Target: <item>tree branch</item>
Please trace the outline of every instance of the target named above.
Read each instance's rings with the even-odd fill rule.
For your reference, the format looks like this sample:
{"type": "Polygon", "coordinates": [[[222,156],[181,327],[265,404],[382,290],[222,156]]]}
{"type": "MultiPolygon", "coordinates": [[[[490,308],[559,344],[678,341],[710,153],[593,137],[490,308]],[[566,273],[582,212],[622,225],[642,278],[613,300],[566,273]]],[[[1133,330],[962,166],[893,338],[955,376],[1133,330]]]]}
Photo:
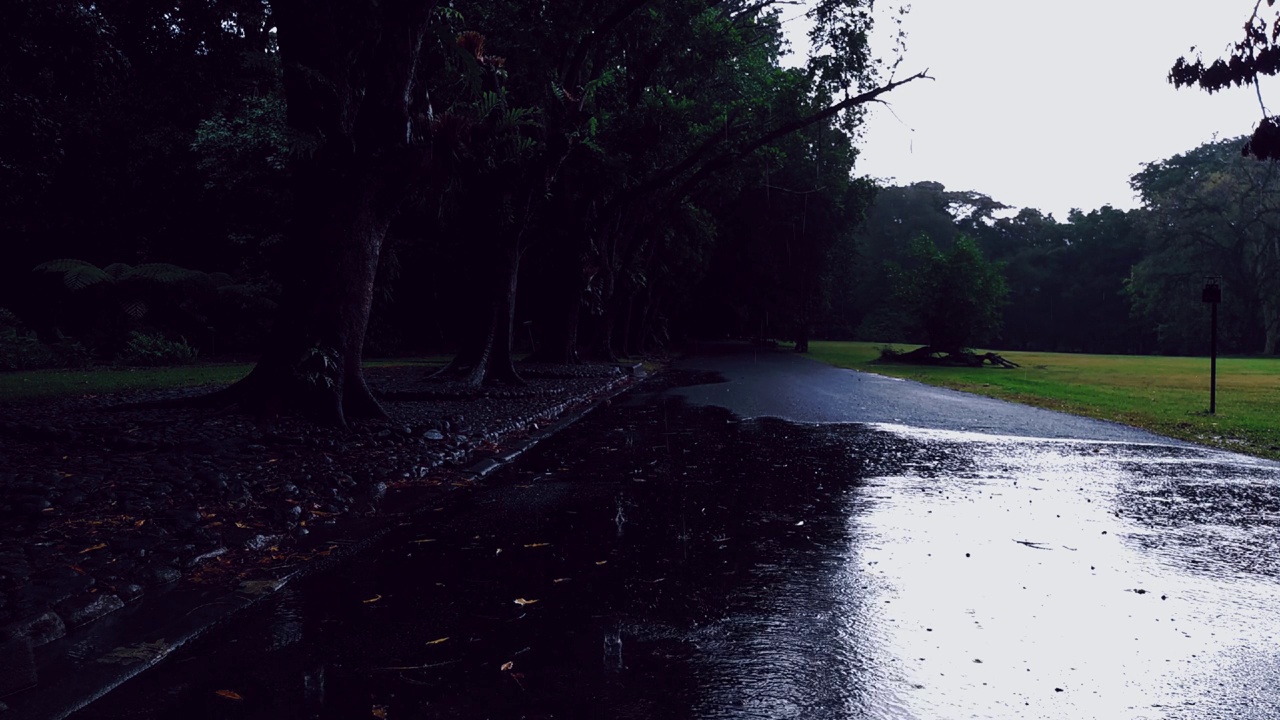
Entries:
{"type": "Polygon", "coordinates": [[[900,80],[894,81],[844,100],[805,117],[786,123],[756,138],[724,152],[706,163],[682,183],[677,189],[676,196],[683,197],[708,176],[724,168],[776,140],[833,117],[846,110],[870,102],[877,101],[879,97],[897,88],[919,79],[932,79],[927,69],[900,80]]]}
{"type": "Polygon", "coordinates": [[[575,87],[579,84],[578,80],[590,48],[598,41],[609,36],[633,13],[647,4],[650,0],[628,0],[617,7],[614,11],[604,18],[596,29],[589,32],[580,40],[576,49],[561,75],[561,81],[562,87],[575,87]]]}

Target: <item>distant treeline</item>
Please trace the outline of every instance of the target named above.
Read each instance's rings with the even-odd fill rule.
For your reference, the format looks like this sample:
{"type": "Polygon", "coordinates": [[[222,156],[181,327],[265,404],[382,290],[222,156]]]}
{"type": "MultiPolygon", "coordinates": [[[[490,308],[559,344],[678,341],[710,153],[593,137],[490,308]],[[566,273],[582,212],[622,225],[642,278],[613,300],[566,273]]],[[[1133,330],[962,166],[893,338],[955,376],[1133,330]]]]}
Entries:
{"type": "Polygon", "coordinates": [[[881,189],[852,242],[835,248],[828,272],[830,291],[820,334],[837,339],[909,342],[927,342],[900,302],[904,277],[909,281],[911,242],[922,235],[946,249],[962,235],[973,239],[987,259],[998,264],[1009,288],[998,329],[987,332],[979,342],[1004,349],[1133,354],[1204,354],[1209,348],[1209,311],[1200,298],[1207,276],[1221,282],[1220,350],[1227,353],[1276,355],[1280,338],[1280,172],[1274,164],[1241,156],[1241,139],[1207,144],[1167,160],[1150,163],[1130,181],[1144,205],[1128,212],[1108,207],[1086,213],[1073,210],[1064,222],[1033,209],[1013,210],[980,193],[950,191],[934,181],[881,189]]]}

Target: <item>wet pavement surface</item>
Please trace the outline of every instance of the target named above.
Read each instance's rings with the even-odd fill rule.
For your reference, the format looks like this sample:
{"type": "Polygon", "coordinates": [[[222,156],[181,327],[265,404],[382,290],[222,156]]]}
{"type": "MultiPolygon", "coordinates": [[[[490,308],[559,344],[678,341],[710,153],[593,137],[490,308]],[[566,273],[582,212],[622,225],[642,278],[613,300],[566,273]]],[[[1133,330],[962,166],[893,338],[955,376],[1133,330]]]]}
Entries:
{"type": "MultiPolygon", "coordinates": [[[[304,578],[85,709],[75,718],[573,718],[1280,718],[1280,465],[1170,442],[1115,426],[1060,416],[1039,428],[1040,411],[981,403],[980,421],[943,429],[896,409],[853,423],[778,420],[765,391],[738,394],[743,388],[785,387],[792,372],[817,372],[802,358],[742,371],[750,355],[693,361],[639,388],[530,451],[481,487],[451,495],[434,514],[399,528],[369,552],[332,570],[304,578]],[[760,411],[731,412],[736,398],[760,411]],[[727,383],[706,372],[718,364],[727,383]]],[[[884,384],[897,406],[907,409],[920,386],[830,370],[867,387],[884,384]]],[[[817,403],[877,406],[876,389],[859,397],[856,388],[817,403]]]]}

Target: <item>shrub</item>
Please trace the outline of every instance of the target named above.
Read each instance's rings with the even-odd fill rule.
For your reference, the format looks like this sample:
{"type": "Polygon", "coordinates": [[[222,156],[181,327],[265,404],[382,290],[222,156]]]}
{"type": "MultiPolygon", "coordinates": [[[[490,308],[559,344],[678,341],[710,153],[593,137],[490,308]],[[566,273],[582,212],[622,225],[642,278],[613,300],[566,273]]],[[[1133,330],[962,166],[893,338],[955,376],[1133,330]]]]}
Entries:
{"type": "Polygon", "coordinates": [[[9,310],[0,307],[0,371],[87,366],[92,362],[92,354],[79,343],[67,340],[51,345],[44,344],[9,310]]]}
{"type": "Polygon", "coordinates": [[[0,370],[25,370],[53,366],[53,353],[31,333],[12,327],[1,327],[0,332],[0,370]]]}
{"type": "Polygon", "coordinates": [[[56,362],[55,367],[66,368],[85,368],[94,364],[94,353],[78,341],[68,339],[48,346],[55,356],[56,362]]]}
{"type": "Polygon", "coordinates": [[[190,345],[183,337],[178,341],[170,341],[161,336],[135,331],[130,333],[128,341],[125,347],[116,358],[117,364],[133,366],[145,366],[149,367],[188,364],[194,362],[198,354],[198,350],[190,345]]]}

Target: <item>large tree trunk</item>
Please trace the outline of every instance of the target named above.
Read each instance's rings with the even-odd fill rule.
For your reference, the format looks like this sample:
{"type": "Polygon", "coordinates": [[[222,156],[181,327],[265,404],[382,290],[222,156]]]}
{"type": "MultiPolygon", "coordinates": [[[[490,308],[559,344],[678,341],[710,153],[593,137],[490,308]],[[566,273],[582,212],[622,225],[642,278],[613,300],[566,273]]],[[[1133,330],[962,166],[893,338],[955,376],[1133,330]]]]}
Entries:
{"type": "Polygon", "coordinates": [[[1264,344],[1263,353],[1267,356],[1273,356],[1280,353],[1280,299],[1275,298],[1264,288],[1261,301],[1259,302],[1264,334],[1264,344]]]}
{"type": "Polygon", "coordinates": [[[530,361],[560,364],[579,364],[578,343],[583,295],[598,270],[594,265],[583,264],[583,250],[586,244],[580,236],[570,234],[548,248],[550,255],[544,259],[543,296],[534,320],[537,349],[529,359],[530,361]]]}
{"type": "Polygon", "coordinates": [[[1264,355],[1269,356],[1280,354],[1280,313],[1272,304],[1264,303],[1263,312],[1265,328],[1264,355]]]}
{"type": "Polygon", "coordinates": [[[601,314],[593,318],[593,331],[590,344],[587,349],[588,355],[591,359],[606,362],[614,363],[618,361],[614,348],[614,332],[619,312],[619,297],[615,292],[609,271],[606,271],[605,288],[602,294],[604,307],[601,314]]]}
{"type": "MultiPolygon", "coordinates": [[[[618,362],[613,346],[614,332],[619,312],[620,299],[618,277],[624,262],[622,254],[630,234],[626,236],[617,228],[600,232],[595,247],[601,258],[598,280],[600,288],[600,313],[592,318],[590,339],[587,349],[588,356],[595,361],[618,362]]],[[[621,224],[620,215],[617,224],[621,224]]]]}
{"type": "Polygon", "coordinates": [[[378,209],[371,191],[344,187],[352,181],[313,175],[317,191],[309,194],[316,203],[317,211],[303,222],[307,232],[296,232],[292,241],[301,245],[292,254],[299,262],[291,275],[267,349],[250,375],[230,390],[241,406],[258,411],[297,410],[343,426],[351,418],[385,416],[363,379],[361,360],[380,249],[391,215],[378,209]]]}
{"type": "Polygon", "coordinates": [[[653,288],[652,280],[646,287],[644,300],[639,309],[639,321],[634,332],[634,341],[633,346],[637,355],[644,356],[647,352],[653,313],[656,308],[657,300],[653,288]]]}
{"type": "Polygon", "coordinates": [[[636,305],[635,300],[637,292],[633,287],[627,290],[627,296],[626,307],[623,316],[623,323],[620,331],[621,343],[620,350],[622,358],[628,358],[633,357],[632,349],[634,348],[633,337],[633,318],[636,311],[636,305]]]}
{"type": "Polygon", "coordinates": [[[537,349],[529,358],[529,362],[540,362],[560,364],[577,364],[581,362],[578,352],[578,335],[581,312],[581,289],[574,284],[561,289],[555,293],[557,297],[548,298],[545,310],[535,322],[535,330],[537,338],[537,349]]]}
{"type": "Polygon", "coordinates": [[[315,145],[293,156],[294,208],[289,233],[291,267],[286,278],[283,302],[265,353],[249,376],[226,391],[221,396],[246,408],[264,411],[296,409],[322,421],[345,426],[349,418],[384,416],[363,379],[361,359],[379,256],[387,228],[402,202],[424,177],[429,160],[429,129],[421,124],[430,116],[427,94],[417,85],[419,56],[436,0],[353,1],[277,0],[271,4],[278,29],[290,129],[315,145]]]}
{"type": "Polygon", "coordinates": [[[799,324],[796,335],[794,351],[797,353],[808,353],[810,338],[809,326],[807,322],[801,321],[799,324]]]}
{"type": "Polygon", "coordinates": [[[482,274],[488,279],[480,286],[476,306],[482,310],[476,319],[475,332],[468,338],[453,361],[436,375],[443,378],[456,378],[476,387],[486,383],[525,384],[514,367],[512,355],[512,339],[520,255],[519,250],[512,245],[498,253],[482,274]]]}

